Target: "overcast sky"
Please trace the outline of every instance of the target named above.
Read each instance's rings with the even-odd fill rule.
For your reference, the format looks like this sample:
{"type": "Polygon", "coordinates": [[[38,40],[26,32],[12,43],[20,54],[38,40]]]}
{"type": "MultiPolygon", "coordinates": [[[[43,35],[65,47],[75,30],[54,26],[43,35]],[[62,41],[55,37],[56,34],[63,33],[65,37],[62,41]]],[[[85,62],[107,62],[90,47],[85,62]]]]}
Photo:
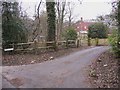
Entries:
{"type": "MultiPolygon", "coordinates": [[[[74,2],[75,6],[74,4],[74,11],[73,13],[75,14],[73,14],[75,17],[76,22],[78,20],[79,20],[82,16],[84,20],[94,19],[98,16],[101,15],[105,15],[110,13],[112,9],[111,3],[109,3],[115,0],[79,0],[80,1],[82,1],[82,4],[79,3],[78,1],[78,0],[72,0],[70,1],[74,2]]],[[[30,17],[32,17],[34,13],[35,7],[35,5],[39,3],[40,0],[20,0],[18,1],[22,2],[22,6],[25,11],[27,8],[27,12],[30,17]]],[[[42,7],[43,9],[46,7],[42,7]]]]}

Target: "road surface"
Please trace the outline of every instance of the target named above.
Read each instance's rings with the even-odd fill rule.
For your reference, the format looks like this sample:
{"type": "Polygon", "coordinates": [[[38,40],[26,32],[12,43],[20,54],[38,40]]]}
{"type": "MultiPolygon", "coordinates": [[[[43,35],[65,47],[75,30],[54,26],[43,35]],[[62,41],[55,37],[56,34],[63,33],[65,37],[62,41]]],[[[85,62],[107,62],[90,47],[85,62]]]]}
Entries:
{"type": "Polygon", "coordinates": [[[2,78],[3,76],[2,83],[2,87],[5,88],[90,88],[91,86],[89,82],[88,81],[87,73],[88,67],[100,54],[109,49],[109,47],[105,46],[99,46],[101,47],[96,47],[80,51],[72,53],[70,55],[58,58],[56,60],[48,61],[41,63],[28,65],[18,66],[4,66],[2,69],[2,78]]]}

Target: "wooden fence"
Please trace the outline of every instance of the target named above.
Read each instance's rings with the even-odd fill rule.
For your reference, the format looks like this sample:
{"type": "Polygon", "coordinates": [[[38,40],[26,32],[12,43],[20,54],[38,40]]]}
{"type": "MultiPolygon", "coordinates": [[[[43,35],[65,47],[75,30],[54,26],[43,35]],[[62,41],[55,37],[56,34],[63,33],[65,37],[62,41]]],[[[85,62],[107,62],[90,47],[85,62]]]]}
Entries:
{"type": "MultiPolygon", "coordinates": [[[[54,45],[55,41],[52,41],[48,42],[34,42],[22,43],[14,44],[10,44],[11,47],[3,50],[7,52],[8,51],[28,51],[38,49],[44,50],[53,49],[54,47],[54,45]]],[[[88,44],[88,43],[87,39],[82,39],[84,40],[78,40],[80,41],[76,40],[61,41],[57,41],[56,44],[57,48],[63,48],[74,47],[78,47],[82,45],[83,46],[87,46],[88,44]]],[[[99,39],[99,45],[109,45],[108,42],[108,40],[106,39],[99,39]]],[[[91,39],[91,45],[94,46],[95,46],[95,40],[93,39],[91,39]]],[[[0,49],[2,49],[1,47],[0,49]]]]}
{"type": "MultiPolygon", "coordinates": [[[[29,50],[27,51],[38,49],[53,49],[54,47],[54,45],[52,45],[56,42],[53,41],[49,41],[51,42],[32,42],[24,43],[10,44],[11,47],[3,50],[6,52],[9,51],[24,51],[29,50]]],[[[69,40],[67,41],[57,41],[56,43],[57,47],[61,46],[62,47],[73,47],[74,46],[75,48],[76,44],[76,40],[69,40]]]]}

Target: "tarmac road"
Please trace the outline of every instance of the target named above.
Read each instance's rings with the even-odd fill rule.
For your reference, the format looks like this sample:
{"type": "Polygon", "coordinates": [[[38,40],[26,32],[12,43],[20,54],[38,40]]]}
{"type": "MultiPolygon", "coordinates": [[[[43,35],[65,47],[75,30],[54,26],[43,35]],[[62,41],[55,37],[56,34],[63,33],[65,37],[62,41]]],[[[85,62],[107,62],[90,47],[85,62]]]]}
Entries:
{"type": "Polygon", "coordinates": [[[102,53],[109,49],[109,47],[105,46],[99,46],[101,47],[96,47],[72,53],[70,55],[58,58],[56,60],[48,61],[41,63],[28,65],[18,66],[6,66],[2,67],[2,88],[91,88],[91,86],[89,82],[88,83],[87,70],[89,65],[102,53]]]}

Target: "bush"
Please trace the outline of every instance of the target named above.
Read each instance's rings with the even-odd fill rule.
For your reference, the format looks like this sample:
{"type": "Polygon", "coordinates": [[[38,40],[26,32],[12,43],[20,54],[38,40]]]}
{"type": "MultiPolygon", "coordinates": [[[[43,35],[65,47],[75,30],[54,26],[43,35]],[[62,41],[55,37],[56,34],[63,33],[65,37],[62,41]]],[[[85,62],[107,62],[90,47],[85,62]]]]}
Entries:
{"type": "Polygon", "coordinates": [[[89,26],[88,29],[89,29],[88,32],[88,46],[90,46],[90,38],[95,39],[96,43],[96,45],[97,47],[99,42],[98,39],[101,39],[109,37],[108,36],[108,32],[107,31],[108,27],[102,23],[98,22],[99,23],[95,23],[89,26]]]}
{"type": "Polygon", "coordinates": [[[76,40],[77,38],[77,32],[72,28],[68,28],[63,34],[63,36],[65,39],[66,40],[76,40]]]}
{"type": "Polygon", "coordinates": [[[118,57],[119,56],[120,56],[119,54],[120,50],[120,49],[117,44],[118,44],[118,32],[117,31],[119,30],[113,30],[113,32],[111,36],[109,36],[109,42],[112,47],[112,49],[118,57]]]}
{"type": "Polygon", "coordinates": [[[89,27],[88,33],[88,37],[93,38],[99,38],[100,39],[107,38],[108,33],[107,28],[108,30],[108,27],[102,23],[98,22],[99,23],[95,23],[89,26],[88,29],[89,27]]]}

